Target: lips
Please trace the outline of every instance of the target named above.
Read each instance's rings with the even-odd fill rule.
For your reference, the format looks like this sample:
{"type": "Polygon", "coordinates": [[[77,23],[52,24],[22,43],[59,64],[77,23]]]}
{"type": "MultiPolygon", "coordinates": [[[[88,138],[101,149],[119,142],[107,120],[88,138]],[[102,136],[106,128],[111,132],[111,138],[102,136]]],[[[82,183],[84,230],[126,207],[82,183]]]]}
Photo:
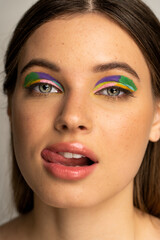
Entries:
{"type": "Polygon", "coordinates": [[[42,157],[46,160],[51,163],[60,164],[66,166],[85,166],[93,164],[93,161],[86,157],[74,158],[66,158],[59,153],[57,152],[53,152],[47,149],[45,149],[42,153],[42,157]]]}
{"type": "Polygon", "coordinates": [[[91,173],[97,164],[98,162],[97,158],[94,153],[83,145],[79,143],[58,143],[44,149],[41,153],[41,155],[44,161],[44,165],[47,170],[55,176],[59,178],[71,180],[81,179],[85,177],[91,173]]]}

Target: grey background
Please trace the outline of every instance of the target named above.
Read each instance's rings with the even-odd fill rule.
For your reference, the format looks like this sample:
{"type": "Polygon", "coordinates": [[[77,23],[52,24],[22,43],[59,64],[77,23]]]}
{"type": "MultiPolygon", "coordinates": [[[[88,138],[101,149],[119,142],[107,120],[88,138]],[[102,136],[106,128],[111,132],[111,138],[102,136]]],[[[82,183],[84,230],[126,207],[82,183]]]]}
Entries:
{"type": "MultiPolygon", "coordinates": [[[[38,0],[0,0],[0,224],[1,224],[11,219],[17,215],[12,202],[12,197],[10,185],[11,160],[10,147],[10,134],[9,121],[6,112],[7,104],[7,100],[3,93],[2,89],[2,85],[4,77],[4,68],[3,63],[5,51],[7,45],[15,26],[20,18],[23,14],[31,5],[38,0]]],[[[160,0],[144,0],[151,8],[160,19],[160,0]]]]}

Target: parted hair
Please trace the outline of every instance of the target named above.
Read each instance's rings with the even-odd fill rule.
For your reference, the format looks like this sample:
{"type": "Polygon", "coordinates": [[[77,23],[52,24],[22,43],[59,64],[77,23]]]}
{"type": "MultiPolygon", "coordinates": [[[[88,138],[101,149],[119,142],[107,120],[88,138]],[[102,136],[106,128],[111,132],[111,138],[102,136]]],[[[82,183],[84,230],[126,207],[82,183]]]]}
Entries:
{"type": "MultiPolygon", "coordinates": [[[[6,95],[8,95],[9,100],[14,91],[16,83],[20,52],[27,40],[34,32],[38,28],[45,23],[54,19],[67,16],[68,15],[92,13],[98,13],[111,19],[127,32],[137,44],[145,58],[150,71],[153,96],[156,99],[160,97],[160,72],[159,68],[160,64],[160,22],[148,6],[140,0],[39,0],[26,12],[19,22],[8,45],[5,57],[5,76],[3,88],[6,95]]],[[[133,200],[134,206],[145,212],[160,218],[160,141],[154,143],[149,141],[142,163],[138,172],[134,179],[134,185],[133,200]]],[[[26,214],[34,208],[34,203],[33,192],[24,179],[17,164],[11,134],[12,158],[12,185],[15,205],[19,214],[26,214]]]]}

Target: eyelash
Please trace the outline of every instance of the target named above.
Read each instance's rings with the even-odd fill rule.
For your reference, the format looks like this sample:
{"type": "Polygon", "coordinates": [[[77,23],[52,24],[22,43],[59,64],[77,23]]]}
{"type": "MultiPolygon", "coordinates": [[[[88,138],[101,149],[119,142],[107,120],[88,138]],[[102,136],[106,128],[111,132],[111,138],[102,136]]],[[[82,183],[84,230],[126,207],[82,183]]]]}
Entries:
{"type": "MultiPolygon", "coordinates": [[[[130,97],[134,97],[133,91],[132,93],[131,91],[121,88],[122,87],[113,86],[109,86],[111,87],[107,87],[96,92],[95,95],[101,95],[106,98],[108,98],[114,100],[122,99],[122,100],[127,98],[130,97]],[[115,89],[120,91],[120,94],[116,96],[113,96],[101,93],[104,91],[107,91],[111,89],[115,89]]],[[[44,97],[48,96],[53,93],[56,94],[64,93],[58,88],[57,88],[51,84],[47,83],[34,83],[36,84],[32,84],[31,86],[25,88],[29,91],[29,94],[36,96],[46,96],[44,97]],[[40,92],[40,88],[39,91],[35,90],[36,87],[41,88],[39,87],[44,85],[49,85],[47,86],[51,87],[51,91],[53,88],[55,88],[57,92],[52,92],[50,91],[51,92],[46,93],[40,92]]]]}
{"type": "Polygon", "coordinates": [[[63,92],[58,88],[56,88],[56,86],[51,85],[53,84],[46,83],[40,82],[42,83],[37,83],[33,84],[28,87],[26,87],[27,91],[29,91],[29,95],[30,94],[38,96],[47,96],[53,93],[55,94],[59,94],[63,92]],[[51,91],[49,92],[44,93],[40,91],[40,88],[40,87],[44,85],[48,85],[47,86],[51,87],[51,91]],[[54,89],[56,89],[57,92],[50,92],[54,89]],[[35,90],[36,86],[37,88],[38,86],[39,90],[35,90]]]}
{"type": "Polygon", "coordinates": [[[107,87],[96,92],[95,94],[98,95],[103,95],[103,96],[114,100],[121,99],[125,99],[129,97],[134,97],[134,93],[126,89],[124,89],[120,87],[114,86],[109,86],[111,87],[107,87]],[[111,89],[115,89],[118,90],[122,93],[121,95],[113,96],[105,94],[102,94],[103,91],[106,91],[111,89]]]}

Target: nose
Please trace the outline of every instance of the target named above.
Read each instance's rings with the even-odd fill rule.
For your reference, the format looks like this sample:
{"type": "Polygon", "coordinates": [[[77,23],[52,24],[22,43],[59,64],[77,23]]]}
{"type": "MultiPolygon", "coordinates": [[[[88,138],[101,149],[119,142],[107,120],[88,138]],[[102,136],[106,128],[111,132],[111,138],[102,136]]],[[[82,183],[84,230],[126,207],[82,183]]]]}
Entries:
{"type": "Polygon", "coordinates": [[[65,132],[72,133],[70,132],[75,133],[77,132],[82,133],[88,133],[91,131],[92,127],[92,118],[90,109],[89,104],[87,106],[86,100],[87,99],[82,96],[78,97],[76,96],[80,94],[73,93],[75,94],[70,94],[68,97],[64,98],[61,108],[58,115],[55,120],[54,127],[58,132],[63,133],[65,132]]]}

